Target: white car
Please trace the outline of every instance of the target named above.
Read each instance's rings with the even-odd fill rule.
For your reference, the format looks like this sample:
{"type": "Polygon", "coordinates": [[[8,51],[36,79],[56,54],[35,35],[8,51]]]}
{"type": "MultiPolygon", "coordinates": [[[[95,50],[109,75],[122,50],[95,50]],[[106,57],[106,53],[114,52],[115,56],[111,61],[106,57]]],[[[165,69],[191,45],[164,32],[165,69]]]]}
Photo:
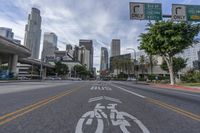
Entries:
{"type": "Polygon", "coordinates": [[[129,77],[128,76],[127,81],[136,81],[136,79],[131,77],[129,77]]]}

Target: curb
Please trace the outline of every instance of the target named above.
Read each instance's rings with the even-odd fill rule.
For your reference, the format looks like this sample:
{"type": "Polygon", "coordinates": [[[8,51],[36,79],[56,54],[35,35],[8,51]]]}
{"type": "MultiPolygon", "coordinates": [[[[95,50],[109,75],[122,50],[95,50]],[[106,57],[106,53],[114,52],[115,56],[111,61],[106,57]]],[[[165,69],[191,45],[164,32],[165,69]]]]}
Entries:
{"type": "Polygon", "coordinates": [[[161,88],[172,89],[180,90],[187,91],[196,92],[200,92],[200,88],[193,88],[184,86],[174,85],[168,85],[154,84],[149,84],[152,86],[161,88]]]}

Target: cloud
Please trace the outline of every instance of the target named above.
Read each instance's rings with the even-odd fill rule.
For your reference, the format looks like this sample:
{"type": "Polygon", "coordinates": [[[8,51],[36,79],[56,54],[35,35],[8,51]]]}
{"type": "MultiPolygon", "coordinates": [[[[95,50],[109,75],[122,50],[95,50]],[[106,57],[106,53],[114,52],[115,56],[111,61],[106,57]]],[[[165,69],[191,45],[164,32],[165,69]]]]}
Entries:
{"type": "MultiPolygon", "coordinates": [[[[13,0],[1,0],[0,11],[0,27],[8,27],[12,28],[17,38],[23,41],[25,24],[27,23],[28,14],[31,12],[31,8],[34,7],[41,9],[42,23],[42,33],[47,32],[53,32],[57,34],[59,40],[58,45],[59,48],[64,49],[65,46],[62,42],[70,43],[74,45],[78,45],[79,39],[92,39],[94,42],[94,65],[99,69],[100,57],[100,48],[103,46],[109,49],[112,38],[117,38],[121,39],[121,46],[122,48],[121,53],[127,53],[126,48],[130,47],[135,48],[139,45],[137,40],[139,35],[144,32],[145,26],[148,21],[137,21],[129,20],[129,4],[130,0],[65,0],[15,0],[13,3],[13,0]]],[[[164,13],[169,14],[171,11],[171,4],[175,2],[172,0],[167,1],[159,0],[140,0],[140,2],[154,2],[163,3],[163,9],[164,13]]],[[[194,0],[184,0],[186,1],[177,0],[176,3],[185,3],[189,4],[190,3],[195,4],[200,3],[194,0]]],[[[43,40],[41,40],[41,49],[42,47],[43,40]]]]}

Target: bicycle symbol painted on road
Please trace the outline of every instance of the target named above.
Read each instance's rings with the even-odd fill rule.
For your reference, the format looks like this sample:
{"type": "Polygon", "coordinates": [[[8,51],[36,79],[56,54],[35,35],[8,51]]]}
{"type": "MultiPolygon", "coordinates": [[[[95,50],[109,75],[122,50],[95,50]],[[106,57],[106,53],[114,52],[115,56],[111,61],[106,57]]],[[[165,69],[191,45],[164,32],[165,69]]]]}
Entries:
{"type": "MultiPolygon", "coordinates": [[[[103,133],[104,131],[105,122],[107,122],[108,125],[117,126],[118,126],[123,133],[129,133],[131,132],[127,129],[131,127],[130,121],[127,120],[132,120],[141,130],[144,133],[150,133],[148,129],[144,126],[142,122],[135,117],[125,112],[118,111],[116,108],[118,104],[116,103],[110,103],[106,106],[102,105],[101,103],[97,103],[92,111],[89,111],[82,115],[77,124],[75,133],[84,133],[83,129],[85,125],[86,126],[89,126],[93,124],[95,120],[96,122],[97,120],[97,127],[95,132],[93,133],[103,133]],[[103,111],[108,110],[109,110],[110,113],[108,114],[103,111]]],[[[100,100],[101,98],[104,99],[112,99],[114,98],[104,97],[98,97],[95,99],[100,100]]],[[[89,102],[91,101],[90,99],[89,102]]],[[[113,99],[112,101],[114,101],[113,99]]]]}

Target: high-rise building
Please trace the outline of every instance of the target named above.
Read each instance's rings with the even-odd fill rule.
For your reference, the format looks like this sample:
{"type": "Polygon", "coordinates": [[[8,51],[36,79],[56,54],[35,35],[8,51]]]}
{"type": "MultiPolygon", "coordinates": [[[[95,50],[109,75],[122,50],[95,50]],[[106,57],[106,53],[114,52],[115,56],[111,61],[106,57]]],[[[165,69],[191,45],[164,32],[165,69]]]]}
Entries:
{"type": "Polygon", "coordinates": [[[57,37],[55,33],[50,32],[46,32],[44,33],[43,48],[42,55],[42,59],[45,59],[49,56],[54,56],[54,53],[57,49],[57,37]]]}
{"type": "Polygon", "coordinates": [[[0,28],[0,36],[2,36],[8,39],[13,41],[14,42],[18,44],[21,44],[21,41],[16,39],[14,39],[14,33],[13,33],[11,28],[1,27],[0,28]]]}
{"type": "Polygon", "coordinates": [[[112,39],[111,46],[111,57],[120,55],[120,39],[112,39]]]}
{"type": "Polygon", "coordinates": [[[78,60],[79,62],[79,47],[75,45],[73,53],[73,61],[77,62],[78,60]]]}
{"type": "Polygon", "coordinates": [[[187,67],[192,68],[193,68],[193,61],[198,60],[198,51],[200,51],[200,43],[196,44],[195,44],[187,49],[186,49],[181,53],[176,55],[176,56],[181,57],[185,59],[187,59],[187,67]]]}
{"type": "Polygon", "coordinates": [[[72,45],[71,44],[67,44],[66,47],[67,52],[68,50],[72,50],[72,45]]]}
{"type": "Polygon", "coordinates": [[[8,39],[13,40],[14,36],[14,33],[13,33],[11,28],[1,27],[0,28],[0,35],[8,39]]]}
{"type": "Polygon", "coordinates": [[[83,46],[82,45],[79,49],[79,53],[78,57],[81,64],[86,66],[87,70],[90,70],[90,51],[88,50],[83,46]]]}
{"type": "Polygon", "coordinates": [[[100,71],[107,70],[108,70],[108,52],[107,48],[103,47],[101,47],[101,60],[100,67],[100,71]]]}
{"type": "Polygon", "coordinates": [[[36,8],[32,8],[31,14],[29,14],[28,19],[28,23],[25,28],[25,32],[24,45],[31,50],[32,54],[31,55],[32,58],[34,58],[38,59],[39,57],[40,46],[41,32],[41,21],[40,10],[36,8]]]}
{"type": "Polygon", "coordinates": [[[89,70],[92,71],[93,67],[93,41],[91,40],[85,40],[81,39],[80,41],[79,39],[79,45],[80,47],[83,46],[88,50],[90,54],[89,59],[90,64],[89,65],[89,70]]]}

